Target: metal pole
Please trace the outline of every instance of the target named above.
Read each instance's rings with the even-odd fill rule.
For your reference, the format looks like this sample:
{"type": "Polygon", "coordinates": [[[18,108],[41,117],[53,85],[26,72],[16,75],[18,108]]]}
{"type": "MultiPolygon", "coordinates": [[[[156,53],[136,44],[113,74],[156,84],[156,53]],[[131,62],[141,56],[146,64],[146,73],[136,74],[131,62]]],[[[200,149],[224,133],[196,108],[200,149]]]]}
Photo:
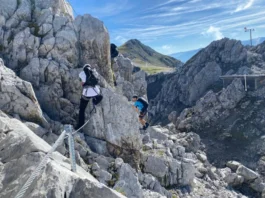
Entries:
{"type": "Polygon", "coordinates": [[[74,141],[72,133],[73,133],[73,129],[72,125],[65,125],[64,128],[66,132],[66,133],[68,136],[69,151],[70,155],[71,165],[72,169],[70,169],[74,172],[76,172],[76,166],[75,151],[74,141]]]}
{"type": "Polygon", "coordinates": [[[255,29],[250,29],[246,27],[244,28],[245,30],[245,32],[250,32],[250,42],[251,48],[253,46],[252,39],[252,31],[255,31],[255,29]]]}
{"type": "Polygon", "coordinates": [[[250,29],[250,36],[251,48],[252,46],[252,29],[250,29]]]}
{"type": "Polygon", "coordinates": [[[247,83],[246,74],[244,75],[245,85],[245,91],[247,91],[247,83]]]}

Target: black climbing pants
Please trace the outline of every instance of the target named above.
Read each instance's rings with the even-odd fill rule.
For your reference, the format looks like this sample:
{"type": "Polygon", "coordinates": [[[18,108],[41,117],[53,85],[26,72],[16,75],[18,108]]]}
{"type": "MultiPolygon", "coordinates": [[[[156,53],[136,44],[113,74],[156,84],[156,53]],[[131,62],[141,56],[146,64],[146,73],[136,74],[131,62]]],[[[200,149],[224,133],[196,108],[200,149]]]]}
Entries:
{"type": "Polygon", "coordinates": [[[88,98],[87,100],[86,100],[81,97],[80,101],[79,112],[79,121],[77,129],[78,129],[84,125],[85,121],[85,111],[87,106],[89,102],[88,98]]]}

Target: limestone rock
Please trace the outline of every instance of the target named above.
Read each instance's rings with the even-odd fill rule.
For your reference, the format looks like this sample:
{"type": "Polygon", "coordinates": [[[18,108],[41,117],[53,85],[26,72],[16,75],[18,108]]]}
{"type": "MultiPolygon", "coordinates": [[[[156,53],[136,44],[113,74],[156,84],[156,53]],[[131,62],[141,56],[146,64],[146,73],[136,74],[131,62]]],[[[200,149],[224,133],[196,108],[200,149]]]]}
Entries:
{"type": "Polygon", "coordinates": [[[4,66],[3,60],[0,58],[0,90],[1,88],[0,97],[0,109],[10,114],[17,114],[23,119],[29,121],[35,122],[43,125],[47,121],[43,118],[41,109],[32,87],[30,83],[23,80],[17,77],[13,71],[4,66]]]}
{"type": "Polygon", "coordinates": [[[37,124],[30,122],[25,122],[24,124],[32,131],[37,135],[40,137],[43,137],[47,132],[48,134],[48,131],[37,124]]]}
{"type": "Polygon", "coordinates": [[[79,103],[81,86],[78,77],[78,73],[82,69],[75,69],[81,67],[86,63],[92,64],[105,79],[112,85],[112,74],[110,65],[109,38],[108,32],[102,22],[88,15],[80,16],[74,20],[72,10],[70,4],[65,1],[55,0],[51,0],[43,3],[39,0],[27,1],[15,1],[9,2],[5,0],[1,0],[0,4],[7,8],[1,7],[0,12],[0,53],[9,68],[15,70],[20,77],[25,80],[31,82],[35,90],[36,95],[43,110],[54,120],[70,124],[75,124],[75,120],[77,105],[79,103]],[[76,80],[77,84],[73,81],[76,80]]]}
{"type": "Polygon", "coordinates": [[[101,21],[90,16],[92,15],[86,14],[83,16],[78,16],[75,20],[75,27],[77,32],[79,32],[79,43],[82,50],[79,52],[81,60],[80,59],[80,64],[83,65],[88,63],[97,67],[101,75],[105,78],[108,83],[112,84],[113,82],[111,69],[110,64],[111,64],[110,59],[110,44],[108,31],[101,21]]]}
{"type": "Polygon", "coordinates": [[[217,122],[220,116],[224,116],[223,113],[224,111],[229,109],[235,107],[246,94],[242,83],[240,79],[235,79],[232,84],[231,84],[225,89],[223,89],[220,93],[216,94],[214,92],[210,91],[203,97],[200,99],[194,107],[189,109],[185,109],[180,115],[177,120],[175,124],[179,129],[183,130],[187,129],[192,130],[192,129],[197,130],[203,125],[204,126],[212,123],[217,122]]]}
{"type": "Polygon", "coordinates": [[[166,196],[164,196],[158,193],[147,190],[144,190],[143,197],[146,198],[166,198],[166,196]]]}
{"type": "Polygon", "coordinates": [[[117,84],[117,90],[125,96],[130,100],[131,100],[132,96],[135,95],[142,96],[146,95],[147,85],[146,78],[146,74],[145,72],[141,70],[136,72],[133,72],[134,67],[130,59],[126,58],[125,58],[120,54],[114,61],[113,65],[113,69],[117,84]]]}
{"type": "MultiPolygon", "coordinates": [[[[0,196],[4,198],[14,197],[43,157],[46,152],[51,148],[47,143],[36,135],[22,123],[15,119],[11,119],[1,112],[0,113],[0,117],[1,149],[0,156],[2,167],[0,173],[2,180],[2,184],[0,188],[0,196]],[[12,190],[10,190],[10,186],[12,186],[12,190]]],[[[44,196],[61,197],[67,196],[72,197],[105,197],[107,196],[112,198],[125,197],[112,190],[100,183],[88,173],[80,167],[77,167],[77,173],[73,174],[71,170],[70,160],[57,153],[54,153],[41,173],[42,177],[38,176],[26,192],[25,197],[31,197],[35,196],[40,197],[44,196]]]]}
{"type": "Polygon", "coordinates": [[[87,136],[86,137],[86,142],[93,152],[95,152],[101,155],[108,156],[110,155],[107,148],[107,143],[104,141],[100,140],[87,136]]]}
{"type": "MultiPolygon", "coordinates": [[[[134,149],[140,150],[141,146],[141,139],[138,127],[139,126],[136,113],[128,103],[126,99],[119,95],[108,89],[102,89],[103,94],[104,98],[101,103],[97,109],[97,113],[92,116],[91,120],[85,128],[83,132],[91,137],[95,137],[106,141],[110,143],[118,146],[122,148],[130,147],[134,149]]],[[[86,110],[89,111],[89,108],[86,110]]]]}
{"type": "Polygon", "coordinates": [[[207,93],[210,89],[214,88],[218,93],[222,88],[222,82],[220,82],[220,76],[226,74],[229,70],[233,69],[233,74],[237,73],[240,74],[240,68],[246,66],[249,68],[253,65],[247,62],[248,53],[246,48],[238,41],[225,38],[221,40],[212,42],[211,44],[199,52],[194,56],[177,72],[174,75],[164,79],[161,84],[163,85],[159,93],[152,95],[153,91],[148,92],[148,98],[150,93],[154,101],[151,105],[152,112],[152,120],[156,121],[160,117],[163,121],[172,111],[176,111],[178,115],[186,107],[195,105],[196,101],[207,93]]]}
{"type": "MultiPolygon", "coordinates": [[[[139,173],[138,175],[139,181],[144,189],[148,189],[152,191],[156,192],[160,194],[160,196],[172,197],[172,193],[171,193],[164,188],[163,188],[159,182],[155,177],[150,174],[145,174],[139,173]]],[[[144,193],[145,195],[145,190],[144,193]]],[[[152,192],[151,194],[153,194],[152,192]]]]}
{"type": "Polygon", "coordinates": [[[207,161],[207,156],[201,153],[198,153],[197,156],[200,161],[205,162],[207,161]]]}
{"type": "Polygon", "coordinates": [[[234,173],[232,173],[228,175],[225,179],[227,183],[233,186],[237,186],[241,185],[244,181],[244,177],[236,174],[234,173]]]}
{"type": "Polygon", "coordinates": [[[246,181],[252,181],[258,178],[260,176],[257,173],[246,167],[242,165],[240,166],[239,166],[236,172],[239,175],[243,176],[246,181]]]}
{"type": "Polygon", "coordinates": [[[259,192],[259,193],[264,191],[265,189],[265,183],[261,180],[263,179],[259,178],[255,180],[254,179],[254,183],[253,181],[250,185],[251,188],[257,192],[259,192]]]}
{"type": "Polygon", "coordinates": [[[239,166],[240,166],[242,165],[238,162],[234,161],[229,161],[229,163],[228,161],[226,165],[228,165],[226,166],[232,169],[234,171],[236,171],[237,170],[239,166]]]}
{"type": "Polygon", "coordinates": [[[143,196],[142,189],[140,183],[139,184],[137,173],[127,164],[122,164],[121,168],[119,170],[119,179],[115,185],[114,188],[116,191],[120,192],[128,197],[136,198],[142,198],[143,196]]]}
{"type": "Polygon", "coordinates": [[[143,171],[146,173],[150,173],[154,176],[160,181],[161,185],[165,187],[170,186],[177,184],[182,185],[189,185],[195,175],[195,171],[194,166],[191,161],[185,160],[187,161],[179,161],[175,159],[168,157],[160,156],[156,155],[152,155],[145,154],[142,158],[142,162],[144,169],[143,171]]]}
{"type": "Polygon", "coordinates": [[[168,130],[165,128],[160,127],[162,126],[151,126],[153,127],[149,127],[148,130],[149,133],[151,138],[154,139],[162,140],[166,140],[168,139],[168,135],[167,134],[168,130]]]}
{"type": "Polygon", "coordinates": [[[115,161],[115,168],[118,169],[121,167],[124,162],[123,161],[121,158],[116,158],[115,161]]]}

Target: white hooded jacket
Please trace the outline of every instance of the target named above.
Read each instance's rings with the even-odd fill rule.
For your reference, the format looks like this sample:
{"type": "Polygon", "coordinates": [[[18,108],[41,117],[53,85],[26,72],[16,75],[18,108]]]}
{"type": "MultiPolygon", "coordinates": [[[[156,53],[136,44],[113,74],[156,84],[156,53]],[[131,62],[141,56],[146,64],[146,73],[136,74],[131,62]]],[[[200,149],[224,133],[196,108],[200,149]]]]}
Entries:
{"type": "MultiPolygon", "coordinates": [[[[100,94],[100,88],[97,84],[95,87],[89,87],[83,88],[83,96],[88,97],[92,97],[96,96],[100,94]]],[[[86,81],[86,75],[84,71],[83,71],[79,73],[79,78],[81,79],[82,83],[85,83],[86,81]]],[[[94,71],[93,72],[94,74],[94,71]]]]}

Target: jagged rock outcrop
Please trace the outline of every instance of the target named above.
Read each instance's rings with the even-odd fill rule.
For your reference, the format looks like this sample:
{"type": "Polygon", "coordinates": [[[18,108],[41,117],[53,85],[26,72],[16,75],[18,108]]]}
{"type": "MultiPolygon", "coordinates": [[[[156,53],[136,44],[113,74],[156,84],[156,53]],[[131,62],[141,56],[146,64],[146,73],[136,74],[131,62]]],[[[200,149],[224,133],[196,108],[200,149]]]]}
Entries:
{"type": "Polygon", "coordinates": [[[45,125],[46,121],[42,114],[42,111],[40,107],[31,84],[17,77],[15,73],[11,70],[4,66],[3,60],[0,58],[0,109],[5,112],[9,114],[16,114],[22,119],[29,121],[35,122],[40,124],[45,125]]]}
{"type": "Polygon", "coordinates": [[[199,52],[184,65],[173,77],[166,80],[165,81],[160,92],[156,97],[151,108],[153,113],[153,120],[156,120],[156,118],[161,117],[166,120],[169,113],[171,113],[173,109],[179,114],[184,108],[195,105],[196,101],[211,89],[216,92],[221,90],[223,86],[220,77],[221,75],[230,74],[245,74],[260,73],[264,72],[264,61],[258,57],[263,57],[259,53],[263,44],[250,51],[241,44],[240,41],[232,40],[226,38],[221,40],[212,42],[209,46],[199,52]]]}
{"type": "Polygon", "coordinates": [[[236,187],[240,187],[243,183],[245,184],[251,189],[258,193],[264,197],[265,193],[265,184],[262,179],[260,175],[252,170],[246,167],[238,162],[234,161],[229,161],[227,164],[228,167],[233,171],[229,171],[229,174],[227,174],[225,179],[229,185],[236,187]]]}
{"type": "Polygon", "coordinates": [[[211,123],[217,122],[221,119],[225,119],[229,114],[229,110],[233,110],[240,101],[245,97],[246,93],[243,84],[240,79],[237,79],[225,89],[220,92],[221,93],[216,94],[212,91],[210,91],[203,97],[197,101],[196,105],[192,108],[184,110],[180,115],[180,116],[176,118],[174,117],[175,113],[174,112],[169,116],[174,123],[178,129],[186,131],[193,131],[193,130],[197,131],[203,129],[207,128],[207,126],[213,124],[211,123]]]}
{"type": "Polygon", "coordinates": [[[148,83],[147,89],[147,93],[149,101],[152,101],[158,95],[161,90],[163,86],[163,83],[167,80],[175,75],[175,73],[174,72],[170,73],[165,73],[161,72],[161,73],[154,74],[152,75],[148,75],[147,80],[147,85],[148,83]]]}
{"type": "Polygon", "coordinates": [[[142,96],[146,95],[147,84],[146,79],[146,74],[144,71],[140,70],[136,72],[134,72],[134,66],[129,58],[125,58],[120,54],[115,60],[114,64],[113,65],[113,69],[117,85],[117,90],[125,96],[130,100],[131,100],[132,96],[135,95],[142,96]]]}
{"type": "Polygon", "coordinates": [[[127,164],[122,164],[118,171],[119,178],[114,187],[115,190],[120,191],[118,190],[124,191],[127,197],[137,197],[142,198],[143,196],[142,188],[138,180],[138,176],[135,170],[134,170],[127,164]]]}
{"type": "MultiPolygon", "coordinates": [[[[1,164],[1,169],[0,173],[1,177],[0,196],[4,198],[14,197],[19,190],[26,181],[36,166],[51,147],[43,140],[37,136],[21,122],[15,119],[11,119],[0,110],[0,134],[1,150],[0,154],[1,164]]],[[[42,171],[41,176],[38,176],[26,192],[25,197],[72,197],[113,197],[111,198],[125,197],[118,193],[101,184],[87,172],[80,167],[77,167],[77,173],[71,172],[70,163],[68,159],[55,152],[49,160],[44,170],[42,171]]]]}
{"type": "Polygon", "coordinates": [[[108,83],[112,84],[112,74],[110,64],[109,39],[109,35],[105,27],[102,22],[88,15],[80,16],[75,19],[71,17],[72,13],[66,12],[65,5],[61,5],[63,1],[57,0],[43,2],[38,0],[31,1],[1,0],[0,17],[0,55],[4,60],[7,66],[15,71],[21,78],[31,82],[38,98],[42,109],[54,120],[74,123],[73,114],[74,104],[78,104],[78,99],[81,87],[72,94],[73,83],[73,79],[78,79],[77,73],[81,70],[76,68],[82,67],[85,63],[89,63],[95,67],[108,83]]]}
{"type": "MultiPolygon", "coordinates": [[[[103,140],[116,146],[120,146],[121,148],[126,147],[126,144],[132,146],[132,148],[139,150],[141,147],[141,140],[139,132],[139,125],[137,119],[137,115],[136,113],[128,102],[126,98],[118,94],[114,93],[114,91],[110,89],[101,89],[104,96],[104,100],[101,103],[97,109],[97,114],[92,114],[90,122],[85,126],[84,134],[103,140]]],[[[90,111],[89,107],[87,111],[90,111]]]]}
{"type": "MultiPolygon", "coordinates": [[[[5,103],[0,109],[17,118],[11,118],[0,111],[0,176],[1,180],[0,197],[13,197],[35,167],[51,146],[46,143],[53,144],[62,132],[62,124],[76,124],[81,87],[78,75],[84,63],[89,63],[100,72],[100,83],[104,97],[96,112],[89,116],[91,103],[87,109],[88,125],[74,137],[75,141],[76,159],[79,165],[77,174],[71,173],[69,160],[61,155],[68,155],[68,141],[64,142],[57,150],[62,154],[54,153],[43,173],[27,192],[27,197],[124,197],[106,186],[107,185],[128,197],[168,197],[232,197],[244,198],[241,194],[228,186],[250,184],[249,187],[260,193],[263,191],[262,175],[255,172],[242,165],[234,170],[227,167],[221,169],[211,164],[213,157],[203,134],[199,132],[209,124],[217,128],[229,118],[235,116],[237,120],[233,119],[227,123],[230,127],[224,127],[230,134],[222,132],[218,141],[225,140],[232,135],[234,126],[246,137],[254,141],[242,147],[237,145],[238,149],[246,148],[249,161],[253,161],[253,157],[259,157],[265,153],[263,139],[256,138],[262,135],[264,103],[253,99],[264,95],[264,89],[245,94],[241,81],[237,80],[219,93],[214,93],[222,89],[217,84],[220,75],[226,73],[249,73],[262,71],[263,47],[255,48],[248,51],[236,41],[225,39],[213,43],[188,62],[181,70],[171,74],[163,74],[150,77],[150,83],[159,90],[151,93],[152,115],[165,117],[174,110],[170,117],[178,129],[172,123],[165,128],[160,126],[150,127],[146,133],[139,135],[137,116],[128,101],[132,94],[145,95],[146,91],[145,72],[136,70],[129,60],[121,56],[117,57],[117,62],[113,66],[114,74],[117,80],[117,89],[112,87],[113,81],[113,72],[110,65],[109,35],[102,22],[88,15],[80,16],[73,20],[71,8],[58,0],[43,1],[37,0],[15,1],[0,0],[0,56],[13,71],[0,66],[1,104],[5,103]],[[184,111],[179,118],[178,114],[186,107],[192,105],[206,93],[209,93],[198,102],[192,115],[184,111]],[[29,116],[36,111],[35,117],[45,119],[50,123],[48,127],[29,116]],[[21,105],[23,109],[15,108],[20,102],[5,100],[9,95],[25,102],[21,105]],[[238,106],[243,119],[238,121],[237,110],[238,106]],[[252,123],[251,127],[243,124],[249,119],[252,123]],[[10,90],[8,82],[16,83],[10,90]],[[222,120],[215,114],[223,114],[222,120]],[[18,87],[17,83],[21,83],[24,87],[18,87]],[[202,138],[194,132],[202,134],[202,138]],[[255,154],[251,158],[250,151],[255,154]],[[255,109],[250,111],[252,105],[255,109]],[[253,69],[248,65],[253,64],[253,69]],[[43,118],[40,106],[43,111],[43,118]]],[[[263,172],[264,159],[260,157],[258,171],[263,172]]],[[[215,150],[223,152],[222,147],[215,150]]],[[[226,158],[233,159],[229,153],[226,158]]]]}
{"type": "MultiPolygon", "coordinates": [[[[129,144],[138,149],[140,146],[137,124],[136,116],[122,95],[114,94],[115,90],[110,88],[113,82],[110,61],[110,53],[109,34],[102,22],[89,15],[79,16],[72,20],[71,13],[67,13],[61,5],[61,1],[57,0],[42,2],[38,0],[30,1],[11,1],[1,0],[0,18],[1,16],[0,31],[0,56],[2,56],[7,66],[15,71],[18,76],[32,83],[38,100],[43,111],[53,120],[68,124],[76,125],[81,89],[82,89],[78,75],[82,68],[83,64],[88,63],[95,67],[101,75],[101,85],[103,88],[104,99],[102,104],[98,108],[98,113],[94,115],[85,133],[97,138],[101,139],[119,146],[124,145],[120,142],[124,141],[129,144]],[[116,132],[113,137],[112,131],[116,132]],[[7,6],[9,9],[2,9],[7,6]]],[[[145,89],[146,85],[143,73],[139,72],[138,74],[128,74],[131,76],[129,84],[133,87],[136,83],[135,91],[141,94],[145,93],[145,89]]],[[[123,63],[119,66],[124,69],[127,65],[123,63]]]]}
{"type": "Polygon", "coordinates": [[[165,128],[159,126],[151,127],[146,133],[142,134],[144,146],[143,144],[141,167],[144,174],[139,174],[139,180],[143,187],[156,192],[167,197],[199,197],[197,196],[206,197],[237,197],[246,198],[246,197],[232,189],[228,190],[228,184],[226,181],[226,176],[232,172],[228,167],[224,169],[220,169],[215,167],[209,163],[206,153],[202,151],[204,149],[204,145],[202,144],[198,135],[194,133],[182,133],[175,130],[169,125],[165,128]],[[178,186],[174,188],[169,188],[172,186],[178,186]],[[172,189],[169,191],[168,188],[172,189]],[[161,186],[162,184],[165,188],[161,186]]]}
{"type": "Polygon", "coordinates": [[[240,79],[235,79],[229,86],[218,93],[214,93],[213,91],[209,91],[205,96],[198,100],[195,106],[183,110],[179,117],[176,112],[171,113],[169,117],[179,130],[186,131],[194,131],[200,135],[207,147],[209,159],[213,162],[222,166],[229,160],[236,160],[253,169],[258,167],[257,160],[264,155],[263,131],[264,125],[263,121],[264,117],[264,103],[261,97],[264,97],[264,87],[253,91],[246,92],[244,89],[244,85],[240,79]],[[243,150],[246,152],[238,152],[243,150]]]}
{"type": "MultiPolygon", "coordinates": [[[[227,161],[232,160],[236,160],[245,165],[239,169],[230,170],[228,176],[224,177],[224,181],[250,196],[258,197],[264,192],[262,180],[264,176],[264,141],[264,121],[264,103],[263,99],[265,95],[264,89],[264,85],[258,81],[259,85],[256,89],[251,88],[245,89],[244,79],[237,79],[231,80],[231,84],[219,91],[216,86],[211,86],[204,96],[198,99],[194,106],[184,109],[179,115],[178,108],[169,115],[169,120],[175,124],[177,131],[190,132],[194,132],[201,136],[202,141],[205,145],[205,149],[210,163],[219,167],[224,167],[227,161]],[[250,171],[247,167],[255,171],[250,171]],[[251,190],[254,194],[250,194],[251,190]]],[[[238,69],[238,73],[243,72],[250,74],[264,74],[264,69],[261,55],[256,57],[252,53],[263,53],[256,49],[262,49],[264,43],[259,46],[251,49],[252,56],[248,54],[248,58],[245,63],[248,67],[243,66],[238,69]],[[252,68],[248,65],[253,63],[252,68]]]]}

